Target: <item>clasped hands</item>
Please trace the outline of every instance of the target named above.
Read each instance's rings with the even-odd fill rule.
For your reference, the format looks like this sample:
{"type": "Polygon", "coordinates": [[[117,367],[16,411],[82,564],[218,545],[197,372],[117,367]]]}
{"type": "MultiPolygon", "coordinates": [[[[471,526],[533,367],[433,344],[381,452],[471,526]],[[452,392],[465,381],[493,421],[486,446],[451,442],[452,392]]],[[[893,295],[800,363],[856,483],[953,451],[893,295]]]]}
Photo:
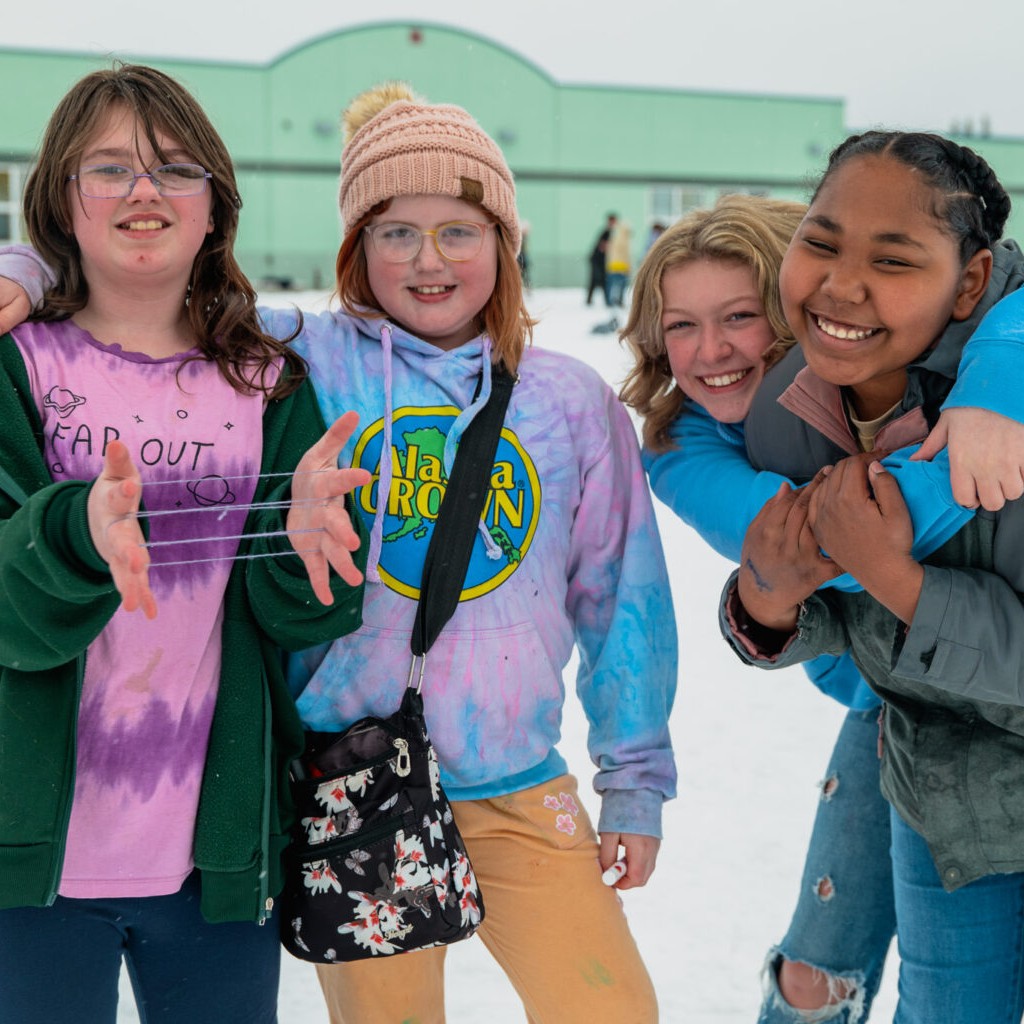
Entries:
{"type": "Polygon", "coordinates": [[[848,572],[863,588],[907,624],[913,619],[924,571],[911,554],[914,528],[897,482],[874,454],[852,456],[820,471],[809,484],[797,490],[784,483],[752,522],[744,539],[738,582],[738,595],[748,615],[763,626],[786,634],[794,631],[802,602],[829,580],[848,572]]]}

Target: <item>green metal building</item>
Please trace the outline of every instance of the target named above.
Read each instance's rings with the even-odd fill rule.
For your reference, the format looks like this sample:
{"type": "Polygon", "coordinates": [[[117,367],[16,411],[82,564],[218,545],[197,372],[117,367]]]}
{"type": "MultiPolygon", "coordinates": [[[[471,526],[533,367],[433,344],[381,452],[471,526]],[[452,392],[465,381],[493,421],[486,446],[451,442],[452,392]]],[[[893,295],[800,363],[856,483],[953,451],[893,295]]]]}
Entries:
{"type": "MultiPolygon", "coordinates": [[[[542,286],[583,286],[587,273],[587,253],[611,210],[632,224],[635,262],[641,257],[651,223],[669,223],[690,208],[711,204],[720,193],[741,191],[804,199],[829,150],[848,133],[842,100],[560,84],[527,59],[491,41],[448,26],[391,22],[352,28],[315,39],[265,64],[189,62],[136,54],[97,55],[0,49],[0,242],[24,238],[19,197],[42,131],[57,101],[75,79],[118,58],[152,64],[180,79],[204,105],[235,158],[244,205],[237,251],[244,269],[255,282],[286,282],[297,287],[330,287],[341,227],[337,204],[341,112],[354,95],[384,79],[403,79],[432,102],[452,102],[466,107],[501,145],[516,176],[521,217],[527,223],[532,282],[542,286]]],[[[1011,235],[1024,233],[1024,139],[967,138],[990,161],[1020,208],[1007,229],[1011,235]]]]}

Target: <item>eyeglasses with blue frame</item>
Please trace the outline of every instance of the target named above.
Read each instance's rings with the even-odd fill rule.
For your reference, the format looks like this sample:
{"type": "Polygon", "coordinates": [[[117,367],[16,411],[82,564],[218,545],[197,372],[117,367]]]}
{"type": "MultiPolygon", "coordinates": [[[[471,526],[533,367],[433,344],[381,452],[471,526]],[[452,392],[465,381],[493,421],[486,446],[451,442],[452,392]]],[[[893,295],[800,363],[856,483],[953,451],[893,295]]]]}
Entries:
{"type": "Polygon", "coordinates": [[[131,195],[139,178],[148,178],[159,194],[168,197],[197,195],[206,191],[208,181],[214,176],[199,164],[179,163],[166,164],[146,172],[136,172],[131,168],[115,164],[101,164],[82,167],[77,174],[69,175],[67,181],[76,181],[81,195],[92,198],[123,198],[131,195]]]}

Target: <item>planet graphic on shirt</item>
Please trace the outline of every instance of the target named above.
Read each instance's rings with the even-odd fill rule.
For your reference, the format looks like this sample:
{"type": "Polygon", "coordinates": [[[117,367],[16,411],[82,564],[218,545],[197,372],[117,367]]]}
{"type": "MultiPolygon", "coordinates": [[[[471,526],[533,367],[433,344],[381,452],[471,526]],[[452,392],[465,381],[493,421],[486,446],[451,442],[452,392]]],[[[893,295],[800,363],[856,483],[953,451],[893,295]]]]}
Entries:
{"type": "Polygon", "coordinates": [[[205,506],[212,506],[232,504],[235,500],[235,496],[231,490],[227,481],[223,477],[216,475],[209,475],[187,483],[186,486],[198,505],[205,506]]]}

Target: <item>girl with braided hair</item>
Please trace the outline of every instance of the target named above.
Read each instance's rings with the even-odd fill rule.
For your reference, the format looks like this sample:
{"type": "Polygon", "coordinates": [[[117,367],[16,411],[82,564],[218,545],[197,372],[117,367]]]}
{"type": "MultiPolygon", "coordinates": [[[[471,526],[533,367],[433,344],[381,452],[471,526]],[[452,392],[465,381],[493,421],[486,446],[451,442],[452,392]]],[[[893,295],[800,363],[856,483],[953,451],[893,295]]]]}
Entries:
{"type": "Polygon", "coordinates": [[[913,524],[896,478],[878,459],[881,453],[922,439],[945,405],[990,407],[1019,416],[1020,409],[1003,402],[995,375],[981,373],[970,351],[955,389],[952,385],[961,353],[957,328],[992,299],[1011,292],[986,315],[974,337],[990,370],[1001,339],[1020,335],[1024,304],[1017,247],[998,245],[1010,200],[989,167],[977,154],[936,135],[869,131],[838,146],[783,263],[779,281],[784,311],[799,345],[766,379],[744,424],[752,463],[812,482],[798,492],[784,484],[753,521],[721,605],[722,630],[743,661],[771,669],[846,650],[884,703],[880,738],[882,791],[890,802],[894,888],[901,967],[897,1024],[1019,1022],[1024,1014],[1024,955],[1020,941],[1024,901],[1024,574],[1024,502],[1011,499],[999,513],[979,512],[934,552],[913,551],[913,524]],[[842,572],[858,586],[816,589],[842,572]]]}

